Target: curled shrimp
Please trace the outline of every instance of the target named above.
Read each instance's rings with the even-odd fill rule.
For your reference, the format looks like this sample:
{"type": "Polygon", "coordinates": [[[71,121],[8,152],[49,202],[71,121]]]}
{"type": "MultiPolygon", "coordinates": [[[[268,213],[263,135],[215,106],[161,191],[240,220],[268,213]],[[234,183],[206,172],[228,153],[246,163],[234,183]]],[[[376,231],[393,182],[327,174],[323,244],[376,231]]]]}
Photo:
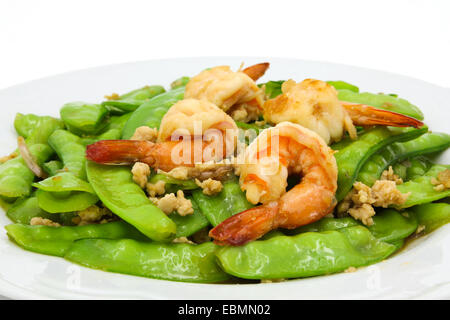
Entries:
{"type": "Polygon", "coordinates": [[[169,171],[177,167],[192,167],[198,162],[218,161],[231,154],[235,150],[236,144],[234,130],[238,129],[232,118],[223,111],[210,102],[191,99],[186,99],[178,102],[172,106],[162,119],[156,144],[150,141],[128,140],[102,140],[87,146],[87,159],[104,164],[131,164],[135,162],[143,162],[156,169],[160,169],[164,171],[169,171]]]}
{"type": "Polygon", "coordinates": [[[276,124],[285,121],[290,121],[299,124],[316,132],[329,144],[333,142],[341,140],[346,130],[352,139],[356,139],[356,132],[355,125],[363,126],[374,125],[381,125],[402,127],[407,126],[419,127],[423,125],[422,121],[397,113],[383,110],[361,104],[355,104],[339,101],[337,93],[334,87],[323,81],[312,79],[306,79],[298,84],[294,80],[289,80],[283,83],[282,88],[282,94],[275,98],[265,101],[263,108],[263,113],[265,120],[276,124]]]}
{"type": "Polygon", "coordinates": [[[254,204],[261,202],[263,204],[232,216],[210,231],[210,235],[218,244],[241,245],[259,238],[271,230],[278,228],[284,228],[291,229],[314,222],[331,213],[336,204],[335,195],[337,187],[337,167],[333,152],[319,135],[310,130],[299,125],[288,122],[282,122],[276,126],[265,130],[252,142],[246,151],[245,158],[245,164],[241,165],[240,185],[242,190],[246,191],[246,196],[249,201],[254,204]],[[302,177],[300,182],[286,193],[288,174],[298,175],[302,177]]]}
{"type": "Polygon", "coordinates": [[[257,120],[262,110],[263,102],[263,91],[256,85],[255,81],[261,77],[269,67],[269,63],[261,63],[245,68],[244,70],[235,72],[231,70],[229,66],[219,66],[205,70],[192,78],[190,80],[186,86],[185,94],[185,98],[189,98],[204,99],[213,103],[233,117],[233,119],[247,122],[251,120],[257,120]]]}

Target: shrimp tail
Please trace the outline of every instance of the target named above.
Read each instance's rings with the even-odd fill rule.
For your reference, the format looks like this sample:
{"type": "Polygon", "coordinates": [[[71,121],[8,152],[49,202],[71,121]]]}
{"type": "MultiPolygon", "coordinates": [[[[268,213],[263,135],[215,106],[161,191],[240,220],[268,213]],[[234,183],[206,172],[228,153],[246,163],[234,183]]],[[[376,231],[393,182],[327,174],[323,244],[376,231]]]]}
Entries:
{"type": "Polygon", "coordinates": [[[255,81],[257,80],[264,75],[267,69],[269,68],[270,64],[266,62],[265,63],[261,63],[250,66],[244,69],[242,72],[248,75],[251,79],[255,81]]]}
{"type": "Polygon", "coordinates": [[[274,201],[264,205],[258,206],[239,213],[227,219],[209,231],[209,236],[213,238],[215,243],[219,245],[225,245],[240,246],[250,241],[258,239],[268,232],[276,228],[276,218],[278,211],[278,203],[274,201]]]}
{"type": "Polygon", "coordinates": [[[350,116],[352,120],[355,125],[365,126],[376,125],[381,125],[399,127],[410,127],[419,128],[423,126],[423,122],[411,117],[398,113],[385,110],[362,104],[356,104],[345,102],[341,102],[343,107],[344,107],[350,116]]]}
{"type": "Polygon", "coordinates": [[[146,163],[150,165],[153,162],[149,156],[153,147],[155,144],[149,141],[129,140],[102,140],[87,146],[86,153],[86,159],[103,164],[131,164],[138,161],[146,163]]]}

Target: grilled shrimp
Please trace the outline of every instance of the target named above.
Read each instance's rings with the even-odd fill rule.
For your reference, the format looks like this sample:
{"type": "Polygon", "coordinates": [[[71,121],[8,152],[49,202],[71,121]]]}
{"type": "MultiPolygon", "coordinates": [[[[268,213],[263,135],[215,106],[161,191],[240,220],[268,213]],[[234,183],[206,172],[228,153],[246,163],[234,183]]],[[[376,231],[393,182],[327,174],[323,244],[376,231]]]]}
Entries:
{"type": "Polygon", "coordinates": [[[306,79],[298,84],[294,80],[289,80],[283,83],[282,88],[282,94],[275,98],[265,101],[263,108],[263,114],[266,121],[276,124],[285,121],[289,121],[299,124],[316,132],[329,144],[341,140],[346,130],[352,139],[356,139],[356,132],[355,125],[365,126],[372,125],[381,125],[403,127],[407,126],[420,127],[423,123],[413,118],[397,113],[378,109],[370,106],[339,101],[335,88],[323,81],[311,79],[306,79]]]}
{"type": "Polygon", "coordinates": [[[210,231],[210,235],[218,244],[241,245],[259,238],[271,230],[278,228],[284,228],[291,229],[314,222],[331,213],[336,204],[335,195],[337,187],[337,165],[332,151],[318,134],[300,125],[288,122],[282,122],[276,126],[265,130],[252,142],[246,151],[245,162],[241,167],[240,185],[242,190],[246,191],[246,197],[252,204],[263,203],[233,216],[224,221],[210,231]],[[300,183],[286,192],[288,174],[298,175],[302,177],[300,183]]]}
{"type": "Polygon", "coordinates": [[[238,129],[232,118],[212,103],[193,99],[186,99],[178,102],[172,106],[162,119],[156,144],[149,141],[127,140],[103,140],[87,146],[87,159],[104,164],[130,164],[136,162],[143,162],[156,169],[168,171],[180,166],[191,167],[200,162],[207,162],[213,160],[218,161],[231,154],[235,150],[236,144],[234,130],[238,129]]]}
{"type": "Polygon", "coordinates": [[[241,71],[233,72],[229,66],[218,66],[204,71],[190,79],[186,87],[185,94],[185,98],[190,98],[203,99],[213,103],[232,116],[236,120],[247,122],[253,120],[257,120],[262,111],[263,99],[263,91],[256,85],[255,81],[263,75],[269,66],[269,63],[261,63],[249,67],[241,71]]]}

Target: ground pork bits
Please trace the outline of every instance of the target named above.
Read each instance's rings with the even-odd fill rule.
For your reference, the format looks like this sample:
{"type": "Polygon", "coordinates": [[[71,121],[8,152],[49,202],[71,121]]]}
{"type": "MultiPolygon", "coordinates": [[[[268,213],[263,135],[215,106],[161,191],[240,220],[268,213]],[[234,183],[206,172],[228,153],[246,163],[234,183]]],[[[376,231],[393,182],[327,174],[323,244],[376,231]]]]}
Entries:
{"type": "Polygon", "coordinates": [[[96,205],[92,205],[86,209],[77,212],[78,216],[73,218],[72,222],[80,226],[85,225],[99,223],[107,223],[112,217],[112,212],[105,207],[101,208],[96,205]]]}
{"type": "Polygon", "coordinates": [[[433,188],[437,191],[442,191],[448,189],[450,189],[450,170],[448,169],[442,171],[438,174],[437,178],[432,178],[431,181],[432,184],[436,186],[433,188]]]}
{"type": "Polygon", "coordinates": [[[30,221],[30,225],[41,225],[54,227],[58,227],[62,226],[60,224],[49,219],[44,218],[40,217],[33,217],[30,221]]]}
{"type": "Polygon", "coordinates": [[[130,139],[131,140],[143,140],[147,141],[156,142],[158,132],[156,128],[151,128],[147,126],[141,126],[136,129],[133,135],[130,139]]]}
{"type": "Polygon", "coordinates": [[[133,179],[141,188],[145,188],[147,184],[147,180],[149,175],[150,175],[150,168],[147,164],[139,162],[136,162],[133,166],[131,171],[133,175],[133,179]]]}
{"type": "Polygon", "coordinates": [[[398,175],[394,173],[392,166],[389,166],[388,170],[383,171],[382,176],[381,174],[380,180],[394,181],[397,185],[403,183],[403,180],[398,175]]]}
{"type": "Polygon", "coordinates": [[[191,214],[195,211],[193,210],[191,201],[185,198],[182,190],[178,190],[176,195],[176,197],[174,193],[166,194],[163,198],[150,197],[149,199],[159,208],[166,214],[169,214],[175,211],[178,212],[179,215],[184,216],[191,214]]]}
{"type": "Polygon", "coordinates": [[[352,190],[341,203],[338,208],[338,214],[341,215],[347,213],[357,220],[361,220],[364,224],[369,226],[373,224],[373,219],[371,218],[375,215],[375,211],[373,207],[382,207],[386,208],[390,205],[394,204],[399,205],[405,202],[409,194],[402,194],[396,187],[396,182],[387,180],[377,180],[372,187],[372,188],[360,182],[355,182],[352,190]]]}
{"type": "Polygon", "coordinates": [[[153,184],[151,183],[147,183],[146,188],[146,190],[147,192],[150,197],[154,197],[158,195],[163,195],[165,192],[165,181],[160,180],[153,184]]]}
{"type": "Polygon", "coordinates": [[[214,195],[222,191],[223,186],[221,182],[217,180],[214,180],[210,178],[206,179],[208,180],[201,181],[197,179],[195,179],[195,183],[200,187],[205,195],[214,195]]]}

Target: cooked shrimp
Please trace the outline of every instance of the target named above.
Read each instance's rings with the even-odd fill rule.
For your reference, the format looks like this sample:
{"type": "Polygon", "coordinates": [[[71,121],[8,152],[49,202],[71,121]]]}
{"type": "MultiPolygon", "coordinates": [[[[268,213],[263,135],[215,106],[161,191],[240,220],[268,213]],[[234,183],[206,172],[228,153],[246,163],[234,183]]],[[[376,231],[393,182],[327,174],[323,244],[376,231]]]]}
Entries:
{"type": "Polygon", "coordinates": [[[244,121],[257,120],[262,111],[263,99],[263,91],[256,85],[255,81],[263,75],[269,66],[269,63],[261,63],[247,68],[242,71],[233,72],[229,66],[219,66],[204,71],[190,79],[186,87],[185,94],[185,98],[190,98],[203,99],[213,103],[232,116],[234,120],[244,121]]]}
{"type": "Polygon", "coordinates": [[[371,125],[385,125],[402,127],[406,126],[421,127],[423,123],[413,118],[397,113],[391,112],[360,104],[355,104],[339,101],[337,93],[334,87],[323,81],[311,79],[307,79],[299,83],[289,80],[283,83],[282,88],[282,94],[276,98],[266,101],[263,107],[263,113],[265,120],[276,124],[285,121],[290,121],[299,124],[316,132],[329,144],[332,142],[339,141],[347,130],[352,139],[356,139],[356,130],[354,125],[366,126],[371,125]]]}
{"type": "Polygon", "coordinates": [[[271,230],[278,228],[285,228],[290,229],[311,223],[320,219],[331,212],[336,205],[335,194],[337,187],[337,167],[333,152],[318,134],[297,124],[282,122],[276,126],[265,130],[252,142],[246,151],[245,162],[241,167],[240,185],[242,190],[246,191],[246,197],[252,204],[263,203],[261,205],[232,216],[211,230],[210,235],[219,244],[240,245],[259,238],[271,230]],[[286,193],[288,174],[293,174],[302,176],[301,182],[286,193]]]}
{"type": "Polygon", "coordinates": [[[236,146],[234,130],[238,128],[230,116],[210,102],[191,99],[184,99],[173,105],[162,119],[156,144],[149,141],[127,140],[103,140],[87,146],[87,159],[104,164],[130,164],[136,162],[143,162],[156,169],[168,171],[180,166],[192,167],[199,162],[218,161],[231,154],[236,146]]]}

